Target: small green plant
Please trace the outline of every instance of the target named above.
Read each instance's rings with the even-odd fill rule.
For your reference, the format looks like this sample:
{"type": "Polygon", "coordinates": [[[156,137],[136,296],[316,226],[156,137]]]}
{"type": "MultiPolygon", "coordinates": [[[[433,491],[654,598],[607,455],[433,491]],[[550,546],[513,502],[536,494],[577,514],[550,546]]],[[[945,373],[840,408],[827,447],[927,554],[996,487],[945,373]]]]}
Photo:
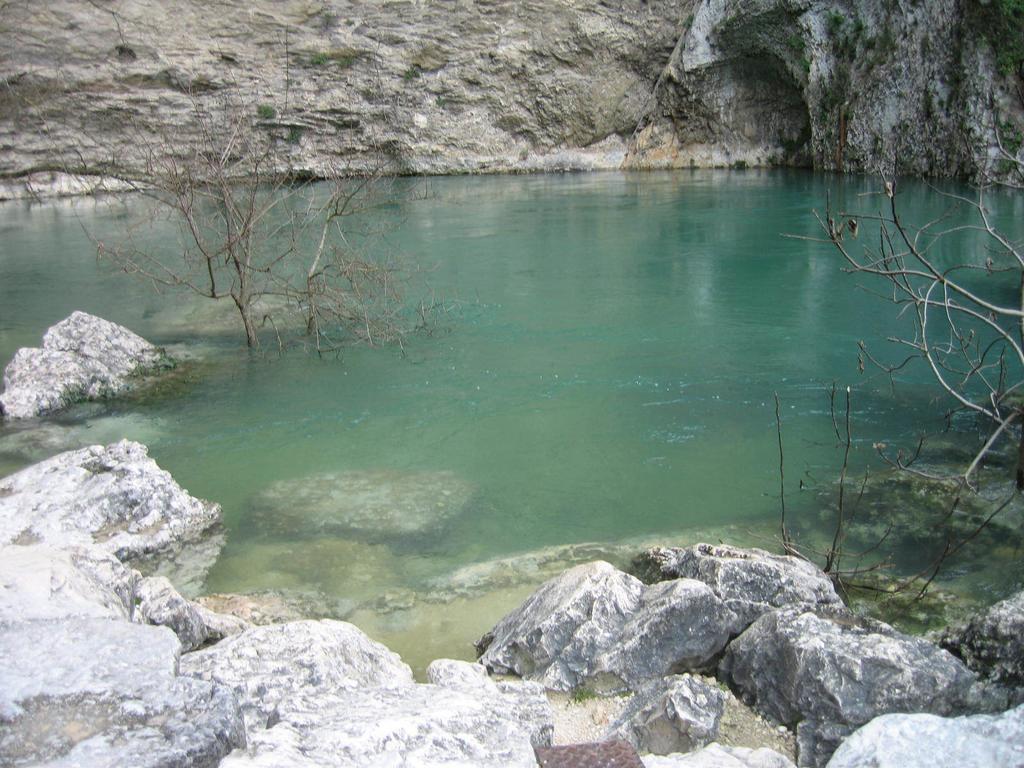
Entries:
{"type": "Polygon", "coordinates": [[[980,0],[972,0],[967,5],[969,23],[991,46],[999,73],[1006,75],[1024,70],[1024,0],[991,0],[987,3],[980,0]]]}
{"type": "Polygon", "coordinates": [[[402,79],[407,82],[411,81],[420,77],[421,75],[421,71],[419,67],[414,65],[411,66],[403,72],[402,79]]]}
{"type": "Polygon", "coordinates": [[[289,129],[287,136],[288,143],[292,144],[296,144],[300,143],[303,132],[302,127],[293,125],[289,129]]]}
{"type": "Polygon", "coordinates": [[[806,49],[806,43],[801,35],[795,33],[787,39],[787,46],[793,51],[799,54],[803,54],[806,49]]]}
{"type": "Polygon", "coordinates": [[[1005,121],[997,126],[1002,147],[1010,153],[1016,155],[1024,143],[1024,134],[1009,121],[1005,121]]]}
{"type": "Polygon", "coordinates": [[[694,20],[694,14],[690,13],[685,20],[684,25],[687,29],[691,28],[694,20]]]}
{"type": "Polygon", "coordinates": [[[835,11],[830,11],[826,18],[826,24],[829,34],[834,37],[839,34],[846,22],[846,18],[842,13],[835,11]]]}
{"type": "Polygon", "coordinates": [[[257,115],[260,120],[271,120],[275,118],[276,114],[274,107],[269,104],[259,104],[257,107],[257,115]]]}
{"type": "Polygon", "coordinates": [[[332,49],[317,51],[311,54],[307,61],[309,66],[319,68],[329,66],[333,66],[344,69],[350,67],[357,61],[360,56],[360,51],[350,48],[336,48],[332,49]]]}
{"type": "Polygon", "coordinates": [[[600,694],[590,688],[582,686],[573,690],[569,698],[569,701],[574,704],[582,704],[588,701],[600,698],[600,694]]]}

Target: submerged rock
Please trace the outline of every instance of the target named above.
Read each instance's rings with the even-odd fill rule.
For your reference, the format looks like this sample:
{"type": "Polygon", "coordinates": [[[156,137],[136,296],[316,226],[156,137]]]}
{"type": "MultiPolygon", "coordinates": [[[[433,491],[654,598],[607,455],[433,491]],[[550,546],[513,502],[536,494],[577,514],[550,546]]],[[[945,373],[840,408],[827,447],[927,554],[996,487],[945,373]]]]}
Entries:
{"type": "Polygon", "coordinates": [[[682,578],[696,579],[706,584],[736,614],[744,628],[768,610],[789,606],[802,606],[809,608],[842,606],[841,601],[828,577],[816,565],[796,557],[773,555],[763,550],[701,543],[684,548],[653,547],[642,554],[634,562],[633,567],[640,577],[648,581],[682,578]]]}
{"type": "Polygon", "coordinates": [[[343,617],[363,601],[375,598],[384,590],[407,582],[406,563],[387,546],[332,536],[318,536],[313,538],[273,540],[269,538],[235,540],[225,548],[210,574],[209,587],[216,590],[220,584],[230,584],[233,590],[249,594],[267,593],[277,595],[295,607],[304,618],[326,616],[343,617]]]}
{"type": "Polygon", "coordinates": [[[463,513],[474,491],[473,486],[452,472],[402,472],[387,470],[366,470],[319,474],[275,483],[254,497],[251,505],[253,524],[264,533],[298,536],[313,534],[355,534],[372,540],[435,533],[452,518],[463,513]]]}
{"type": "Polygon", "coordinates": [[[83,405],[75,408],[71,420],[57,419],[41,421],[13,421],[6,424],[0,439],[0,455],[9,455],[26,464],[37,462],[61,452],[79,449],[100,443],[105,444],[127,438],[145,444],[159,438],[164,432],[162,421],[150,415],[132,412],[113,414],[102,414],[102,405],[83,405]]]}
{"type": "Polygon", "coordinates": [[[950,628],[941,636],[940,644],[960,658],[972,669],[1000,684],[1024,688],[1024,589],[1009,598],[999,602],[976,615],[960,626],[950,628]]]}
{"type": "Polygon", "coordinates": [[[239,594],[219,593],[201,596],[195,599],[196,604],[219,614],[232,616],[248,624],[263,625],[315,618],[326,618],[320,614],[329,599],[322,595],[292,595],[284,593],[261,592],[253,594],[239,594]]]}
{"type": "Polygon", "coordinates": [[[728,698],[727,694],[712,684],[688,675],[681,675],[654,681],[639,687],[620,715],[608,728],[604,738],[622,739],[629,742],[641,753],[669,754],[675,752],[689,752],[716,741],[719,736],[719,728],[728,698]]]}
{"type": "Polygon", "coordinates": [[[0,397],[0,411],[6,419],[29,418],[59,410],[75,402],[107,398],[126,391],[132,384],[133,378],[172,367],[173,363],[164,351],[121,326],[77,310],[45,333],[42,348],[20,348],[4,371],[4,390],[0,397]]]}
{"type": "Polygon", "coordinates": [[[172,561],[181,569],[183,561],[192,573],[201,573],[211,565],[219,549],[219,541],[213,551],[202,552],[206,562],[196,562],[193,543],[200,544],[219,524],[221,511],[219,505],[192,497],[149,457],[145,445],[123,441],[106,446],[96,446],[60,454],[0,480],[0,544],[45,543],[54,547],[91,546],[125,561],[172,561]]]}
{"type": "Polygon", "coordinates": [[[981,715],[946,718],[928,714],[890,714],[877,717],[848,737],[828,762],[828,768],[934,768],[939,765],[961,768],[991,768],[995,766],[1024,766],[1024,705],[998,715],[981,715]]]}
{"type": "Polygon", "coordinates": [[[855,617],[845,611],[809,612],[796,607],[766,613],[730,644],[719,668],[720,675],[742,694],[743,699],[777,721],[798,730],[800,765],[823,766],[842,739],[856,728],[881,714],[904,711],[920,711],[941,714],[954,714],[997,704],[986,700],[974,674],[950,654],[924,640],[904,635],[881,623],[855,617]]]}
{"type": "Polygon", "coordinates": [[[229,751],[246,743],[241,715],[231,691],[209,683],[177,676],[178,641],[169,629],[134,624],[119,618],[82,618],[43,621],[25,621],[0,628],[0,747],[0,763],[5,765],[130,766],[141,768],[176,766],[214,768],[229,751]]]}
{"type": "Polygon", "coordinates": [[[180,666],[182,674],[226,685],[236,692],[250,732],[265,727],[281,703],[302,694],[310,700],[346,689],[373,687],[407,686],[413,683],[412,672],[397,655],[369,638],[354,626],[343,622],[324,620],[320,621],[302,621],[252,628],[228,638],[210,648],[183,655],[180,666]]]}

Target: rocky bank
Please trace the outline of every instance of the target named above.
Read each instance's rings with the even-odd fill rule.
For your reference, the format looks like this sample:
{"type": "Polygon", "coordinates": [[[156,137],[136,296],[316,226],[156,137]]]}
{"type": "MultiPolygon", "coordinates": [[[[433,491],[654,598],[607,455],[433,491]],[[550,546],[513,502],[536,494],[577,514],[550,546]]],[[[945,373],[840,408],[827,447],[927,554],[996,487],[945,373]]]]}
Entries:
{"type": "Polygon", "coordinates": [[[74,193],[118,186],[94,174],[133,177],[160,153],[187,151],[205,125],[221,128],[236,119],[275,141],[285,164],[299,174],[327,176],[374,167],[383,155],[396,160],[406,173],[443,173],[791,164],[853,171],[972,176],[1001,170],[999,145],[1019,154],[1022,128],[1020,18],[999,16],[999,3],[948,0],[823,2],[816,0],[623,0],[615,2],[413,2],[218,0],[210,3],[55,0],[42,5],[10,1],[0,7],[0,198],[45,192],[74,193]]]}

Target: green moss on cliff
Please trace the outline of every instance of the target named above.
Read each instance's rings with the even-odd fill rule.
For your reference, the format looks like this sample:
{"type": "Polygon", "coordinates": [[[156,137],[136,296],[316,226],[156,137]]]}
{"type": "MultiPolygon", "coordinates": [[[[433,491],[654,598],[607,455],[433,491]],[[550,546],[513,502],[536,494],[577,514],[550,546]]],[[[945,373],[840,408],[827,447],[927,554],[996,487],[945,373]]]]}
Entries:
{"type": "Polygon", "coordinates": [[[969,0],[966,9],[968,23],[992,48],[999,71],[1005,75],[1024,72],[1024,0],[990,0],[986,3],[979,0],[969,0]]]}

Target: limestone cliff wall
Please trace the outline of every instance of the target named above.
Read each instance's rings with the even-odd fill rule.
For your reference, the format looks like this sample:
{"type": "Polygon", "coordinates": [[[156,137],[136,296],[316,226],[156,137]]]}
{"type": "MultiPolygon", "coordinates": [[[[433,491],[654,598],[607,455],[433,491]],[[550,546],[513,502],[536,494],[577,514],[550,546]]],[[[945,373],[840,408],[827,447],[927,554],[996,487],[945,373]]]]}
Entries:
{"type": "Polygon", "coordinates": [[[998,54],[970,20],[971,0],[812,2],[803,0],[311,0],[6,0],[0,3],[0,178],[67,169],[130,174],[155,151],[179,151],[199,128],[198,113],[216,127],[225,112],[240,112],[278,142],[296,171],[322,176],[367,165],[383,150],[400,158],[407,171],[429,173],[780,163],[868,171],[883,170],[942,175],[973,175],[997,154],[996,125],[1011,146],[1018,142],[1022,121],[1021,74],[996,67],[998,54]]]}
{"type": "Polygon", "coordinates": [[[637,166],[671,166],[716,164],[733,160],[756,164],[779,162],[850,171],[969,176],[1001,172],[1002,148],[1020,152],[1024,79],[1015,53],[995,50],[985,27],[994,17],[974,0],[854,0],[850,2],[809,2],[805,0],[703,0],[696,7],[655,90],[657,106],[645,117],[634,136],[629,162],[637,166]],[[997,63],[1000,52],[1012,62],[997,63]]]}

